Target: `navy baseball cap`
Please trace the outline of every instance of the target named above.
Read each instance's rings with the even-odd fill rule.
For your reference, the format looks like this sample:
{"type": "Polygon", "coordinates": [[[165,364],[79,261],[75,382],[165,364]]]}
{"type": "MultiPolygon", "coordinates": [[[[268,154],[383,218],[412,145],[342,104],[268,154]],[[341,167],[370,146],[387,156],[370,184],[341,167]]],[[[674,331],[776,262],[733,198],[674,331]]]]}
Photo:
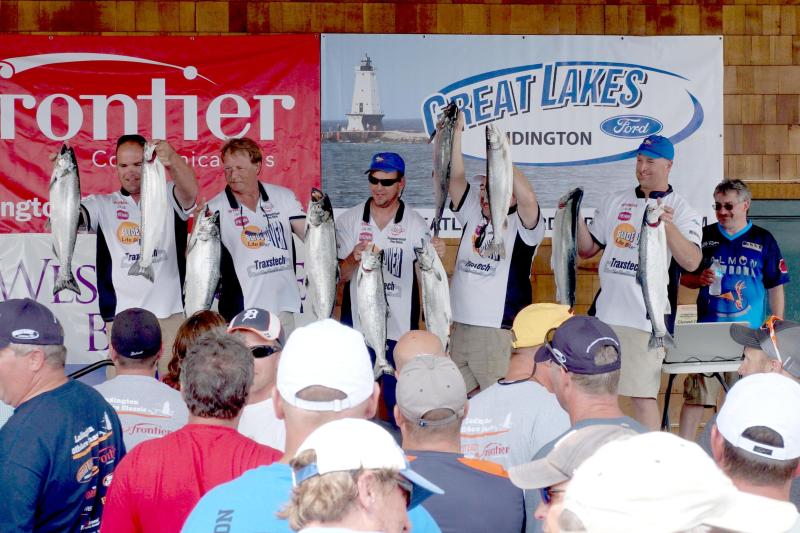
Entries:
{"type": "Polygon", "coordinates": [[[608,373],[620,369],[621,363],[621,350],[619,340],[611,327],[595,317],[589,316],[576,316],[567,320],[557,328],[546,345],[552,361],[563,367],[568,371],[576,374],[593,375],[608,373]]]}
{"type": "Polygon", "coordinates": [[[259,308],[247,308],[236,315],[230,323],[227,330],[229,333],[240,330],[250,331],[269,341],[275,341],[279,344],[281,348],[285,345],[285,333],[279,318],[275,313],[259,308]]]}
{"type": "Polygon", "coordinates": [[[400,175],[404,175],[405,169],[405,162],[399,154],[391,152],[382,152],[373,155],[369,169],[364,173],[367,174],[375,170],[389,172],[397,171],[400,175]]]}
{"type": "Polygon", "coordinates": [[[139,308],[130,308],[116,315],[113,322],[110,342],[115,352],[120,355],[132,359],[143,359],[155,355],[160,351],[162,344],[162,332],[157,318],[152,312],[139,308]]]}
{"type": "Polygon", "coordinates": [[[29,298],[22,299],[10,299],[0,303],[0,348],[4,348],[13,343],[33,345],[64,345],[64,335],[62,326],[53,313],[45,306],[29,298]]]}
{"type": "Polygon", "coordinates": [[[670,160],[674,160],[674,147],[671,141],[665,137],[657,135],[651,135],[644,139],[637,151],[637,152],[653,158],[664,158],[670,160]]]}

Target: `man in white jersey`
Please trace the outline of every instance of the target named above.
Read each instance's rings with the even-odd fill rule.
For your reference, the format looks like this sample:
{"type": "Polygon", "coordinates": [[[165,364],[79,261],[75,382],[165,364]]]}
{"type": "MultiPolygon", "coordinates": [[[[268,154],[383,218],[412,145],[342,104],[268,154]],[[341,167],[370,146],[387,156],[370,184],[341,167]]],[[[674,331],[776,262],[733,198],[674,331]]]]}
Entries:
{"type": "Polygon", "coordinates": [[[219,312],[229,321],[243,309],[257,307],[270,309],[277,313],[287,336],[294,330],[294,313],[300,312],[300,295],[295,273],[295,257],[292,232],[302,239],[305,231],[305,215],[294,193],[288,188],[258,181],[262,166],[262,152],[258,145],[249,138],[235,138],[223,144],[221,152],[227,187],[207,204],[211,212],[219,211],[222,248],[219,312]]]}
{"type": "MultiPolygon", "coordinates": [[[[420,313],[419,291],[415,265],[416,260],[413,248],[420,246],[422,241],[431,240],[440,257],[444,257],[445,245],[441,239],[431,239],[428,225],[420,215],[401,200],[402,192],[406,184],[404,176],[405,164],[401,156],[395,153],[387,152],[374,154],[367,172],[371,198],[351,208],[336,219],[336,234],[341,280],[346,283],[343,293],[341,321],[360,331],[355,283],[351,283],[357,272],[363,250],[372,244],[383,251],[383,274],[386,296],[390,311],[387,320],[387,359],[394,366],[393,352],[397,339],[407,331],[418,328],[420,313]]],[[[396,383],[394,376],[382,376],[384,400],[391,420],[394,404],[394,390],[396,383]]]]}
{"type": "MultiPolygon", "coordinates": [[[[170,353],[175,335],[183,319],[182,288],[185,271],[185,254],[187,238],[187,221],[195,205],[198,187],[194,171],[165,140],[153,140],[156,153],[172,180],[168,197],[174,215],[161,234],[153,256],[154,282],[142,276],[128,275],[129,268],[139,258],[141,216],[140,205],[141,183],[145,138],[139,135],[124,135],[117,140],[116,157],[116,171],[121,185],[120,190],[110,194],[90,196],[82,200],[83,213],[89,229],[97,234],[96,268],[100,312],[108,331],[117,313],[134,307],[146,309],[156,315],[161,326],[164,352],[170,353]]],[[[165,374],[169,357],[159,360],[159,375],[165,374]]]]}
{"type": "Polygon", "coordinates": [[[532,288],[530,280],[531,264],[538,245],[544,237],[544,225],[534,190],[527,177],[515,168],[513,180],[513,192],[504,239],[506,250],[505,258],[484,257],[480,254],[493,239],[494,231],[491,220],[485,176],[478,176],[481,185],[471,184],[466,181],[461,148],[461,134],[463,123],[463,115],[460,111],[453,144],[449,190],[452,210],[463,229],[451,285],[451,304],[454,322],[451,333],[451,356],[462,372],[468,391],[485,390],[506,374],[511,352],[511,327],[516,314],[532,302],[532,288]]]}
{"type": "MultiPolygon", "coordinates": [[[[637,187],[616,192],[603,199],[596,211],[591,226],[587,226],[583,218],[579,216],[578,239],[579,256],[589,258],[603,250],[599,268],[601,288],[594,302],[595,315],[611,326],[621,341],[623,359],[618,394],[632,397],[635,418],[650,429],[659,429],[659,415],[656,400],[660,386],[661,366],[665,353],[664,347],[647,348],[652,329],[647,313],[641,287],[635,279],[639,264],[639,233],[647,204],[658,202],[666,207],[661,219],[665,224],[667,244],[671,257],[681,268],[690,272],[696,270],[702,258],[700,246],[702,229],[700,217],[682,196],[674,192],[668,180],[674,157],[674,148],[669,139],[655,134],[646,138],[638,148],[636,168],[637,187]]],[[[669,294],[673,314],[676,308],[678,271],[673,263],[671,267],[669,294]]]]}

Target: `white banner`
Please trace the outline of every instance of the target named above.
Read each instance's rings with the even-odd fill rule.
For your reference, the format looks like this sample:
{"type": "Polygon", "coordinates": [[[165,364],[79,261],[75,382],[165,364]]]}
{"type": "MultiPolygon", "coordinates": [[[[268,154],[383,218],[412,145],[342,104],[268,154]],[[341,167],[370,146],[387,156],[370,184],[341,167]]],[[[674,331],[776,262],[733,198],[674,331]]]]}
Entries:
{"type": "Polygon", "coordinates": [[[432,148],[426,141],[443,106],[454,100],[464,112],[466,124],[462,142],[468,176],[485,173],[485,125],[495,121],[510,137],[514,161],[531,180],[546,218],[552,216],[558,198],[576,185],[585,188],[584,211],[590,215],[604,194],[638,185],[635,176],[635,152],[644,137],[655,133],[672,139],[676,154],[669,180],[675,190],[685,196],[702,215],[711,215],[712,190],[723,177],[723,83],[722,38],[717,36],[679,37],[378,35],[324,34],[322,41],[322,69],[323,185],[337,208],[347,208],[366,198],[369,190],[364,175],[372,152],[396,151],[405,159],[407,183],[403,198],[426,214],[433,207],[432,148]],[[369,95],[365,111],[372,121],[366,132],[351,132],[366,91],[369,95]]]}

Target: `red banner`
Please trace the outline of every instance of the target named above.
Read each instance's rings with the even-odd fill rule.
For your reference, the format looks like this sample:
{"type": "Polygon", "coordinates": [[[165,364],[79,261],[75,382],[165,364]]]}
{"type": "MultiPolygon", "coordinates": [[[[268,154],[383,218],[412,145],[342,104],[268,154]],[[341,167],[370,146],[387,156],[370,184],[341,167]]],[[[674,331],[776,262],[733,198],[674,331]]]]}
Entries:
{"type": "Polygon", "coordinates": [[[112,192],[120,187],[114,168],[115,141],[121,134],[138,133],[148,138],[167,139],[196,171],[203,197],[209,199],[225,186],[219,149],[227,138],[248,136],[261,146],[264,156],[260,179],[292,188],[304,204],[312,187],[320,184],[320,60],[318,35],[232,37],[82,37],[0,36],[0,232],[43,232],[49,211],[48,187],[52,164],[47,157],[67,141],[76,150],[81,178],[82,195],[112,192]]]}

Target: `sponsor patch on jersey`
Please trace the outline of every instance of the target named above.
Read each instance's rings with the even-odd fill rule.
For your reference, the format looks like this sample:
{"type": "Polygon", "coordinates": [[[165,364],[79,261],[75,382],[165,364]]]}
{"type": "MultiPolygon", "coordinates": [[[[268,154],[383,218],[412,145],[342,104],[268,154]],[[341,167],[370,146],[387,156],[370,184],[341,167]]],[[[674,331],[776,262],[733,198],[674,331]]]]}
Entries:
{"type": "Polygon", "coordinates": [[[120,209],[116,210],[116,215],[117,219],[122,220],[128,220],[129,218],[129,214],[126,210],[120,209]]]}
{"type": "Polygon", "coordinates": [[[103,448],[98,451],[99,457],[99,461],[104,464],[113,464],[115,460],[116,454],[116,446],[108,446],[103,448]]]}
{"type": "Polygon", "coordinates": [[[614,243],[617,248],[634,248],[637,244],[637,230],[631,223],[622,223],[615,228],[612,233],[614,243]]]}
{"type": "Polygon", "coordinates": [[[399,224],[394,224],[390,229],[390,235],[395,236],[395,237],[400,235],[404,233],[404,228],[399,224]]]}
{"type": "Polygon", "coordinates": [[[757,252],[761,252],[763,248],[763,246],[759,244],[747,241],[743,241],[742,246],[743,248],[747,248],[753,250],[757,252]]]}
{"type": "Polygon", "coordinates": [[[234,219],[234,224],[239,227],[244,227],[249,223],[249,219],[245,216],[239,216],[234,219]]]}
{"type": "Polygon", "coordinates": [[[784,274],[788,273],[788,268],[786,263],[784,259],[782,257],[779,262],[779,269],[782,274],[784,274]]]}
{"type": "Polygon", "coordinates": [[[95,476],[99,473],[99,467],[95,464],[96,458],[92,457],[84,462],[79,468],[76,475],[76,480],[80,483],[87,483],[95,476]]]}
{"type": "Polygon", "coordinates": [[[359,234],[359,239],[358,237],[359,242],[369,242],[373,241],[373,235],[371,231],[361,231],[359,234]]]}
{"type": "Polygon", "coordinates": [[[123,244],[135,244],[139,243],[140,237],[140,228],[138,224],[134,222],[126,221],[118,225],[116,234],[119,242],[123,244]]]}
{"type": "Polygon", "coordinates": [[[701,246],[703,247],[701,248],[714,247],[719,246],[719,242],[717,241],[703,241],[701,246]]]}
{"type": "Polygon", "coordinates": [[[270,213],[272,213],[274,210],[274,204],[273,204],[270,202],[265,202],[262,204],[265,211],[265,212],[270,213]]]}
{"type": "Polygon", "coordinates": [[[103,477],[102,483],[104,487],[109,487],[112,481],[113,477],[113,473],[110,473],[103,477]]]}
{"type": "Polygon", "coordinates": [[[623,221],[629,221],[632,217],[632,216],[631,212],[627,211],[622,211],[624,212],[620,212],[618,216],[618,220],[623,221]]]}
{"type": "Polygon", "coordinates": [[[96,496],[97,492],[97,488],[98,487],[94,486],[85,492],[84,498],[88,500],[88,499],[92,499],[96,496]]]}
{"type": "Polygon", "coordinates": [[[253,225],[244,226],[241,235],[241,240],[245,247],[252,249],[257,249],[266,245],[266,235],[261,229],[253,225]]]}

